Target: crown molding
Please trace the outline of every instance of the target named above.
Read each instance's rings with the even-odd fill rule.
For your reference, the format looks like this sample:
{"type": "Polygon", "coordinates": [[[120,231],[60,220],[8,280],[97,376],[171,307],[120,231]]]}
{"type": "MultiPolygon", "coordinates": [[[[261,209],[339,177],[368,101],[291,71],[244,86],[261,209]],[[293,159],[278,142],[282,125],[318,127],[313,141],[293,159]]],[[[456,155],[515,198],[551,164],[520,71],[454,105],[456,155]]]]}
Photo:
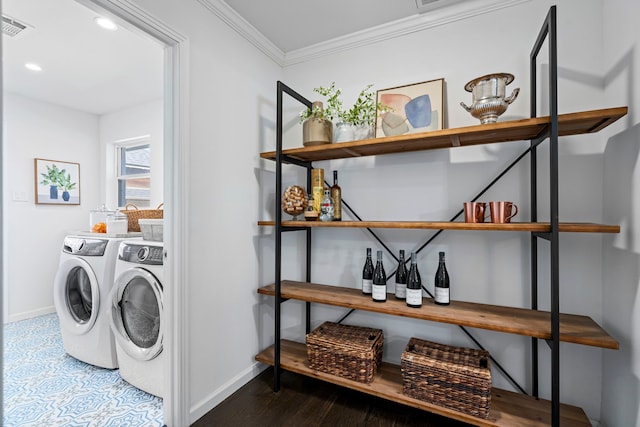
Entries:
{"type": "Polygon", "coordinates": [[[222,0],[197,0],[205,7],[275,62],[282,67],[293,65],[336,53],[353,49],[375,43],[477,16],[532,1],[533,0],[485,0],[465,1],[440,9],[434,10],[426,14],[419,14],[392,22],[356,32],[303,48],[287,52],[283,52],[247,21],[222,0]]]}
{"type": "Polygon", "coordinates": [[[304,48],[291,51],[285,54],[285,66],[293,65],[333,54],[395,38],[480,15],[527,2],[532,0],[480,0],[482,1],[462,2],[440,10],[436,10],[424,15],[416,15],[353,33],[304,48]]]}
{"type": "Polygon", "coordinates": [[[215,15],[235,31],[256,47],[275,62],[282,67],[286,66],[285,59],[285,53],[274,44],[233,9],[221,0],[198,0],[198,2],[215,15]]]}

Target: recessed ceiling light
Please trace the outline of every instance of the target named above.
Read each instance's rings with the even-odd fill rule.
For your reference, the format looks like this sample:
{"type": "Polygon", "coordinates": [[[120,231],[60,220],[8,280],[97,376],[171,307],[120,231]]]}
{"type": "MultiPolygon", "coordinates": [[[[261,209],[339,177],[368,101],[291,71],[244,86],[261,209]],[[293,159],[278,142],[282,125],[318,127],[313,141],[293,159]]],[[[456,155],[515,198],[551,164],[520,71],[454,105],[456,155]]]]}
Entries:
{"type": "Polygon", "coordinates": [[[42,67],[37,64],[33,63],[25,63],[25,67],[30,70],[35,71],[42,71],[42,67]]]}
{"type": "Polygon", "coordinates": [[[97,23],[96,24],[103,28],[111,31],[115,31],[118,27],[116,23],[107,18],[101,17],[97,17],[93,20],[97,23]]]}

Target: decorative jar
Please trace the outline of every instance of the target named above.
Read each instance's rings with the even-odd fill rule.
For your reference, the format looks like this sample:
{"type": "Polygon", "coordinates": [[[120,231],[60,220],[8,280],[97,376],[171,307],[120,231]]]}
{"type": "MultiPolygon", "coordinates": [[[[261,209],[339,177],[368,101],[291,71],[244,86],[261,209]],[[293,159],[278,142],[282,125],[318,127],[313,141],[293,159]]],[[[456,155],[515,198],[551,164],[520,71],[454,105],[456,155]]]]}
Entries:
{"type": "Polygon", "coordinates": [[[293,185],[286,188],[282,197],[282,208],[285,213],[293,216],[292,220],[298,220],[297,216],[304,213],[307,206],[307,201],[306,194],[303,188],[297,185],[293,185]]]}
{"type": "Polygon", "coordinates": [[[464,109],[471,113],[473,117],[480,119],[481,124],[492,123],[496,122],[499,116],[505,112],[510,104],[516,99],[520,89],[516,88],[509,97],[505,97],[506,90],[506,86],[514,80],[514,75],[507,73],[496,73],[483,76],[470,81],[464,86],[465,90],[472,93],[472,105],[468,106],[462,102],[460,104],[464,109]]]}

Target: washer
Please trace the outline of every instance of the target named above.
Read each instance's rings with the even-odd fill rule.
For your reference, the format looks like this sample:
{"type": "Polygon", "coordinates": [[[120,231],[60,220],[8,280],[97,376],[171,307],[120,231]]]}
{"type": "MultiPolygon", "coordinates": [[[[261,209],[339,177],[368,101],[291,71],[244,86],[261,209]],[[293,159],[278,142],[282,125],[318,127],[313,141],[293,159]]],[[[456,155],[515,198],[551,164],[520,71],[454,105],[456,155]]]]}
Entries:
{"type": "Polygon", "coordinates": [[[110,302],[110,326],[114,333],[121,377],[135,387],[159,397],[164,396],[164,366],[163,345],[164,325],[163,294],[163,243],[159,242],[136,239],[121,242],[115,268],[115,282],[109,298],[110,302]]]}
{"type": "Polygon", "coordinates": [[[115,266],[119,246],[123,238],[85,236],[80,234],[66,236],[64,240],[59,267],[54,280],[54,303],[59,319],[64,348],[67,353],[79,360],[97,366],[110,369],[118,368],[118,364],[114,336],[110,327],[110,312],[109,295],[113,286],[115,266]]]}

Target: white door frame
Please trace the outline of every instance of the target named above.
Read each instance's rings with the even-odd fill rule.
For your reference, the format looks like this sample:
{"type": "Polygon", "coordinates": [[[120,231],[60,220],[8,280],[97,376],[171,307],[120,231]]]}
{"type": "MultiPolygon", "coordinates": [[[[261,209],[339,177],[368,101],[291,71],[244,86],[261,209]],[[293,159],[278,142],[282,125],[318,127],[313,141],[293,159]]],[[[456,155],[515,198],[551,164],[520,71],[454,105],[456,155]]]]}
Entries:
{"type": "Polygon", "coordinates": [[[165,395],[163,401],[164,423],[170,427],[185,427],[189,425],[188,350],[187,286],[188,282],[186,265],[187,253],[187,230],[188,192],[186,186],[188,127],[187,123],[188,99],[187,75],[188,65],[187,55],[188,43],[186,39],[129,0],[75,0],[88,7],[126,22],[135,30],[164,44],[165,53],[164,70],[164,202],[164,250],[163,295],[165,299],[166,324],[164,348],[165,353],[165,395]]]}

